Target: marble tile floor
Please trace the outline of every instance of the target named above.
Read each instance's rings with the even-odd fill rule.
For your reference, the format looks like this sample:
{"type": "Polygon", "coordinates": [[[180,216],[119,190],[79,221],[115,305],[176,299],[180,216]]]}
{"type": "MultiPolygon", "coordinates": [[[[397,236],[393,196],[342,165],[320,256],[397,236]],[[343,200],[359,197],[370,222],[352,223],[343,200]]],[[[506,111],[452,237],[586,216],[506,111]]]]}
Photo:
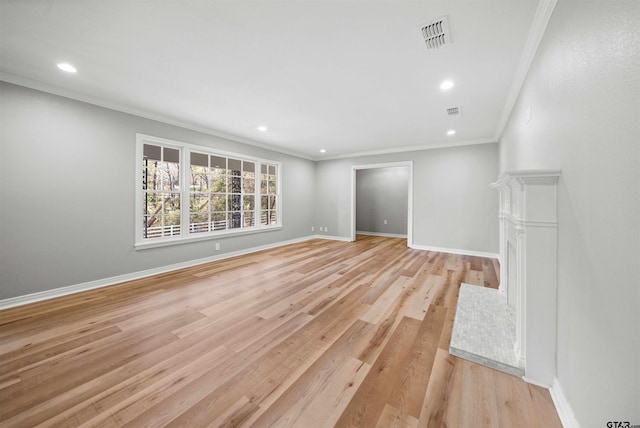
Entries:
{"type": "Polygon", "coordinates": [[[524,376],[524,368],[519,366],[515,351],[516,335],[516,314],[514,309],[508,306],[505,295],[497,290],[463,283],[460,288],[450,347],[449,354],[510,374],[520,377],[524,376]]]}

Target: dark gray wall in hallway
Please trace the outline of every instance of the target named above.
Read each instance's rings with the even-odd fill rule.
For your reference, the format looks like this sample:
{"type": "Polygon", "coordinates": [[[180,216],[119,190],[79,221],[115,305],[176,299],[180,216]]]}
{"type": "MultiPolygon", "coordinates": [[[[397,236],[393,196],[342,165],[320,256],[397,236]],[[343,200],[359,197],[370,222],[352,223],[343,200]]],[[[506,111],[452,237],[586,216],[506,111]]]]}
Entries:
{"type": "Polygon", "coordinates": [[[408,197],[408,166],[397,167],[362,169],[356,171],[356,230],[375,233],[407,235],[408,197]]]}

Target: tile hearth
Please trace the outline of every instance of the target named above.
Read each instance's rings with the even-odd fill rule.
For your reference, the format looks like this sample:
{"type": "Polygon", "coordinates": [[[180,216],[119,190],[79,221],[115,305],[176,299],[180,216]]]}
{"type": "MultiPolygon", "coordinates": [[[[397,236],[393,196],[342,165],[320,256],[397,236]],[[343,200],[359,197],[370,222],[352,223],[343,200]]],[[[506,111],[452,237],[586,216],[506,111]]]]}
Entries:
{"type": "Polygon", "coordinates": [[[520,377],[524,376],[524,368],[519,366],[515,351],[516,335],[516,311],[508,305],[504,294],[497,290],[463,283],[460,288],[450,347],[450,354],[520,377]]]}

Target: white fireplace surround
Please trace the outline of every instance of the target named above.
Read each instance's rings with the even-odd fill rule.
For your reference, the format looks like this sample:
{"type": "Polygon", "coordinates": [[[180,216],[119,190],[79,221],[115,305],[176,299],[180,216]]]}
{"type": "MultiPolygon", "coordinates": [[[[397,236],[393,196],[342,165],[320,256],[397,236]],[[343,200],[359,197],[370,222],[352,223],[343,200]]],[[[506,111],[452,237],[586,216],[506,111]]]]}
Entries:
{"type": "Polygon", "coordinates": [[[516,310],[516,339],[515,350],[520,366],[525,368],[524,380],[547,388],[552,385],[556,371],[557,293],[557,184],[560,174],[559,170],[523,170],[503,172],[492,186],[499,191],[500,199],[499,219],[500,229],[500,291],[505,293],[507,304],[516,310]]]}

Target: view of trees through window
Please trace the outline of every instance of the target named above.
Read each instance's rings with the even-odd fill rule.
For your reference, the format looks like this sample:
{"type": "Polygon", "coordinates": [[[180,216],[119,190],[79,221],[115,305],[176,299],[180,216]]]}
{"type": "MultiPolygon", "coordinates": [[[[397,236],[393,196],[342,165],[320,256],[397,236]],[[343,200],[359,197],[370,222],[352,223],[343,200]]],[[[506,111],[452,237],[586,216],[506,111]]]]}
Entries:
{"type": "Polygon", "coordinates": [[[277,224],[277,205],[276,200],[277,194],[276,190],[277,188],[276,165],[262,164],[261,167],[261,205],[262,211],[261,224],[266,225],[277,224]]]}
{"type": "Polygon", "coordinates": [[[255,162],[199,153],[192,151],[190,163],[191,182],[190,187],[190,232],[195,233],[247,227],[255,226],[255,184],[256,180],[255,171],[255,162]]]}
{"type": "Polygon", "coordinates": [[[143,152],[143,175],[144,205],[144,238],[180,235],[181,231],[181,222],[180,203],[181,199],[180,186],[180,151],[177,149],[145,144],[143,152]]]}
{"type": "Polygon", "coordinates": [[[143,239],[199,234],[203,233],[274,225],[278,225],[278,166],[274,164],[219,155],[196,150],[184,151],[178,148],[145,143],[143,147],[142,172],[143,208],[143,239]],[[187,169],[188,188],[180,185],[181,166],[187,169]],[[181,208],[188,209],[188,213],[182,213],[181,208]]]}

